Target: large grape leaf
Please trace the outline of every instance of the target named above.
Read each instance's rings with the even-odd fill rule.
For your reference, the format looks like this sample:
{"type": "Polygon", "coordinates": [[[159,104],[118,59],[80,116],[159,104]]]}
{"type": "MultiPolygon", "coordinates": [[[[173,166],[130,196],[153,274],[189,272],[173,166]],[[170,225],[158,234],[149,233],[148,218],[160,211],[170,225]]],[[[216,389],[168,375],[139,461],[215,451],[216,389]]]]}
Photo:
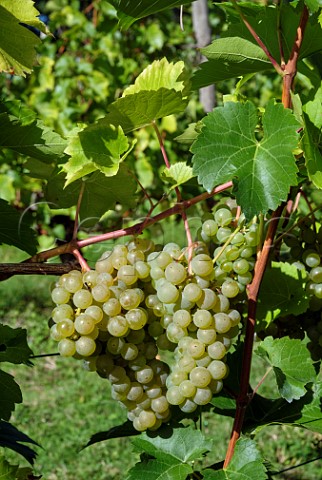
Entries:
{"type": "Polygon", "coordinates": [[[30,124],[26,124],[26,117],[19,118],[5,113],[0,113],[0,147],[9,148],[21,154],[29,156],[45,162],[51,162],[56,159],[62,157],[67,144],[66,140],[46,126],[39,120],[35,121],[30,124]]]}
{"type": "Polygon", "coordinates": [[[265,322],[265,327],[275,319],[282,315],[283,316],[292,314],[297,315],[305,312],[309,305],[309,300],[305,288],[307,275],[305,270],[299,269],[294,265],[285,262],[272,262],[271,268],[266,269],[260,290],[257,308],[257,319],[262,322],[265,322]]]}
{"type": "Polygon", "coordinates": [[[262,480],[267,479],[267,471],[264,464],[264,460],[259,451],[254,441],[250,439],[242,437],[237,441],[232,459],[227,468],[219,471],[216,471],[208,469],[202,471],[204,480],[262,480]]]}
{"type": "Polygon", "coordinates": [[[15,381],[13,376],[1,370],[0,371],[0,389],[1,393],[0,400],[0,420],[9,420],[11,413],[15,408],[15,403],[22,403],[22,396],[21,391],[19,385],[15,381]]]}
{"type": "Polygon", "coordinates": [[[267,360],[273,368],[279,392],[281,396],[289,402],[300,399],[306,394],[306,390],[305,386],[309,383],[314,381],[316,377],[316,373],[309,352],[304,343],[297,339],[292,339],[285,337],[279,339],[275,339],[267,336],[257,349],[256,353],[267,360]]]}
{"type": "MultiPolygon", "coordinates": [[[[268,68],[273,69],[273,65],[269,63],[264,64],[265,56],[259,52],[260,48],[254,38],[250,33],[231,2],[222,2],[220,6],[225,10],[228,22],[228,29],[222,33],[221,38],[213,42],[210,46],[203,50],[205,54],[210,60],[201,64],[199,69],[195,74],[192,80],[192,85],[195,89],[212,84],[218,81],[264,70],[268,68]],[[221,57],[220,47],[224,47],[224,53],[221,57]],[[229,49],[229,42],[232,46],[232,50],[229,49]],[[253,43],[253,49],[249,45],[253,43]]],[[[280,58],[278,35],[272,35],[272,31],[276,31],[278,9],[274,6],[267,7],[254,3],[247,2],[238,4],[247,19],[278,63],[280,58]]],[[[301,12],[296,10],[284,2],[281,6],[280,18],[284,52],[287,61],[292,49],[294,38],[300,19],[301,12]]],[[[322,30],[318,24],[315,15],[309,19],[301,48],[299,59],[305,58],[322,49],[322,30]]]]}
{"type": "Polygon", "coordinates": [[[17,474],[19,466],[10,464],[3,455],[0,455],[0,479],[3,480],[16,480],[17,478],[17,474]]]}
{"type": "Polygon", "coordinates": [[[286,200],[290,187],[297,183],[297,168],[292,151],[297,145],[298,135],[296,131],[299,125],[291,111],[285,108],[280,104],[275,104],[271,101],[268,105],[262,119],[263,129],[263,139],[257,140],[255,133],[258,122],[256,107],[249,102],[243,103],[228,102],[222,107],[218,107],[204,118],[201,132],[191,147],[193,154],[193,169],[203,187],[209,192],[217,185],[236,178],[236,195],[237,201],[248,219],[261,212],[265,213],[270,209],[275,210],[281,201],[286,200]]]}
{"type": "Polygon", "coordinates": [[[33,464],[36,457],[36,452],[24,443],[29,443],[35,445],[39,445],[28,436],[9,423],[4,421],[0,421],[0,447],[4,447],[9,448],[23,456],[30,464],[33,464]]]}
{"type": "Polygon", "coordinates": [[[29,226],[26,220],[26,216],[19,212],[5,201],[0,198],[0,245],[2,243],[14,246],[32,255],[36,253],[37,249],[37,243],[35,233],[29,226]]]}
{"type": "Polygon", "coordinates": [[[25,76],[25,74],[31,72],[36,56],[35,48],[40,42],[39,37],[25,27],[23,24],[31,26],[45,33],[49,33],[44,23],[39,20],[39,12],[35,9],[33,0],[0,0],[0,71],[25,76]]]}
{"type": "Polygon", "coordinates": [[[159,12],[164,10],[182,5],[190,4],[194,0],[154,0],[152,3],[151,0],[136,0],[135,3],[131,0],[111,0],[110,3],[116,8],[119,21],[121,27],[126,29],[130,27],[135,21],[139,19],[159,12]]]}
{"type": "Polygon", "coordinates": [[[203,433],[190,427],[186,428],[173,428],[165,426],[155,432],[145,433],[133,439],[132,442],[134,446],[143,451],[153,458],[149,458],[138,463],[130,471],[127,480],[133,480],[139,478],[143,478],[146,480],[185,480],[188,474],[193,472],[191,465],[186,462],[191,462],[199,458],[207,451],[211,448],[210,442],[205,440],[203,433]]]}
{"type": "Polygon", "coordinates": [[[27,330],[20,328],[16,328],[14,329],[6,325],[0,324],[0,362],[10,362],[15,364],[24,363],[28,363],[32,351],[29,347],[27,341],[27,330]]]}
{"type": "Polygon", "coordinates": [[[128,153],[129,143],[120,126],[116,127],[113,125],[104,125],[96,123],[79,132],[75,135],[70,137],[68,145],[64,152],[72,157],[62,167],[67,174],[66,179],[66,186],[79,179],[97,170],[101,171],[104,175],[108,177],[116,175],[119,169],[120,163],[124,160],[128,153]]]}
{"type": "MultiPolygon", "coordinates": [[[[305,158],[305,162],[310,180],[312,181],[317,188],[322,188],[322,156],[321,152],[322,144],[322,136],[321,129],[317,128],[310,120],[307,114],[304,113],[303,116],[305,123],[305,128],[303,137],[302,141],[302,145],[304,152],[305,158]]],[[[321,117],[322,115],[322,106],[321,108],[321,117]]]]}
{"type": "Polygon", "coordinates": [[[135,204],[135,193],[137,186],[135,179],[122,164],[117,174],[112,177],[107,177],[100,172],[96,172],[88,176],[87,180],[78,180],[64,188],[65,178],[64,174],[57,174],[52,176],[47,185],[46,198],[52,208],[67,208],[76,204],[83,181],[85,182],[80,212],[80,217],[82,225],[91,226],[98,222],[102,215],[109,210],[114,208],[117,202],[124,206],[133,207],[135,204]]]}

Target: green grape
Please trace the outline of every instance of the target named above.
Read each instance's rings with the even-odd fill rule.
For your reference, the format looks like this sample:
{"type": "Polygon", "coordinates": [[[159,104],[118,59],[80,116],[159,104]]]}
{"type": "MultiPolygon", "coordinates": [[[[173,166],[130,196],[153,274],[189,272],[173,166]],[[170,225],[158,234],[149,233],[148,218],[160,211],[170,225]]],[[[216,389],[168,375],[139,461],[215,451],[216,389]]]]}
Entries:
{"type": "Polygon", "coordinates": [[[246,272],[246,273],[242,275],[238,275],[237,278],[238,283],[246,286],[247,285],[251,283],[252,279],[253,278],[251,273],[250,272],[246,272]]]}
{"type": "Polygon", "coordinates": [[[320,256],[316,251],[312,250],[308,250],[303,253],[303,259],[306,265],[311,268],[314,268],[319,266],[321,261],[320,256]]]}
{"type": "Polygon", "coordinates": [[[222,244],[226,242],[231,235],[232,233],[231,229],[227,227],[220,227],[217,232],[216,237],[219,244],[222,244]]]}
{"type": "Polygon", "coordinates": [[[166,267],[165,272],[165,278],[171,283],[177,285],[183,282],[186,278],[187,274],[185,269],[183,265],[176,262],[172,262],[166,267]]]}
{"type": "Polygon", "coordinates": [[[103,312],[101,308],[95,305],[91,305],[90,307],[86,308],[84,313],[88,315],[93,319],[95,323],[98,323],[102,321],[103,317],[103,312]]]}
{"type": "Polygon", "coordinates": [[[72,307],[68,304],[63,304],[54,308],[52,312],[52,318],[55,323],[57,323],[66,319],[73,319],[74,317],[74,311],[72,307]]]}
{"type": "Polygon", "coordinates": [[[225,363],[220,360],[213,360],[209,365],[207,368],[209,371],[211,375],[214,380],[220,380],[224,378],[226,376],[227,372],[227,367],[225,363]]]}
{"type": "Polygon", "coordinates": [[[117,337],[110,337],[107,342],[106,347],[106,353],[112,353],[113,355],[117,355],[121,353],[122,349],[122,348],[125,344],[125,340],[123,338],[117,337]]]}
{"type": "MultiPolygon", "coordinates": [[[[189,373],[196,365],[196,360],[189,355],[188,354],[183,356],[182,357],[178,363],[178,367],[182,372],[189,373]]],[[[201,356],[199,358],[203,356],[201,354],[201,356]]]]}
{"type": "Polygon", "coordinates": [[[73,294],[73,302],[76,307],[81,309],[85,309],[89,307],[92,304],[93,298],[90,291],[83,289],[82,289],[73,294]]]}
{"type": "Polygon", "coordinates": [[[215,313],[226,312],[228,312],[230,305],[229,299],[225,296],[221,294],[220,293],[217,297],[217,301],[216,303],[212,309],[215,313]]]}
{"type": "Polygon", "coordinates": [[[231,319],[230,319],[229,315],[223,312],[219,312],[214,315],[215,327],[216,331],[219,333],[225,333],[229,331],[231,329],[232,325],[231,319]]]}
{"type": "Polygon", "coordinates": [[[213,328],[209,328],[205,329],[203,328],[199,328],[197,331],[197,339],[201,342],[205,344],[205,345],[213,343],[216,339],[217,335],[216,330],[213,328]]]}
{"type": "Polygon", "coordinates": [[[78,333],[82,335],[87,335],[91,333],[94,329],[95,325],[95,322],[93,318],[88,315],[84,314],[82,314],[75,318],[75,328],[78,333]]]}
{"type": "Polygon", "coordinates": [[[213,264],[212,260],[209,255],[203,254],[199,254],[194,257],[191,261],[191,268],[194,274],[203,277],[205,277],[212,273],[213,269],[213,264]]]}
{"type": "Polygon", "coordinates": [[[187,373],[177,369],[174,369],[170,374],[168,378],[172,385],[179,385],[185,380],[187,380],[187,373]]]}
{"type": "Polygon", "coordinates": [[[74,332],[75,330],[74,323],[73,321],[69,319],[66,319],[56,324],[56,329],[58,334],[65,338],[71,336],[74,332]]]}
{"type": "Polygon", "coordinates": [[[251,258],[254,254],[254,249],[248,245],[240,250],[240,257],[244,259],[246,259],[251,258]]]}
{"type": "Polygon", "coordinates": [[[164,321],[162,324],[158,321],[154,321],[148,325],[148,331],[149,335],[153,337],[157,337],[164,333],[164,321]]]}
{"type": "Polygon", "coordinates": [[[216,360],[220,360],[226,356],[227,351],[224,345],[219,341],[215,341],[215,342],[209,345],[208,344],[207,350],[208,354],[212,359],[216,360]]]}
{"type": "Polygon", "coordinates": [[[173,259],[178,259],[181,255],[181,248],[175,243],[171,242],[164,246],[163,251],[167,252],[173,259]]]}
{"type": "Polygon", "coordinates": [[[128,260],[129,264],[134,265],[139,261],[143,261],[145,260],[145,256],[143,251],[137,249],[133,249],[127,253],[127,262],[128,260]]]}
{"type": "Polygon", "coordinates": [[[213,394],[210,388],[208,387],[205,387],[201,388],[197,388],[195,395],[192,398],[193,402],[197,405],[205,405],[209,403],[211,401],[213,394]]]}
{"type": "Polygon", "coordinates": [[[95,271],[98,273],[107,273],[112,274],[114,270],[114,266],[113,265],[112,260],[110,257],[106,257],[106,258],[98,260],[95,265],[95,271]]]}
{"type": "Polygon", "coordinates": [[[136,309],[139,305],[141,302],[141,295],[135,290],[137,289],[125,289],[121,294],[119,298],[119,301],[122,307],[126,310],[136,309]]]}
{"type": "Polygon", "coordinates": [[[114,366],[114,363],[111,355],[107,353],[108,354],[99,355],[97,358],[96,363],[97,372],[104,376],[107,377],[109,373],[113,370],[114,366]]]}
{"type": "Polygon", "coordinates": [[[58,342],[64,338],[57,330],[57,324],[54,324],[50,329],[50,336],[53,340],[58,342]]]}
{"type": "Polygon", "coordinates": [[[97,282],[98,272],[93,270],[92,270],[85,272],[83,275],[83,281],[84,285],[92,286],[96,285],[97,282]]]}
{"type": "Polygon", "coordinates": [[[190,372],[189,377],[190,381],[197,387],[203,388],[207,386],[210,382],[212,377],[211,378],[211,374],[207,368],[197,366],[190,372]]]}
{"type": "Polygon", "coordinates": [[[114,317],[111,317],[108,321],[107,327],[108,331],[112,336],[119,337],[125,336],[128,332],[129,327],[127,319],[122,315],[118,315],[114,317]]]}
{"type": "Polygon", "coordinates": [[[206,289],[202,289],[202,294],[200,298],[196,303],[199,308],[205,310],[209,310],[214,309],[218,301],[218,297],[213,290],[212,290],[208,288],[204,288],[206,289]]]}
{"type": "Polygon", "coordinates": [[[135,377],[138,382],[142,384],[146,384],[150,383],[153,379],[154,375],[153,369],[149,366],[148,365],[144,365],[141,369],[136,371],[135,373],[135,377]]]}
{"type": "Polygon", "coordinates": [[[240,258],[239,259],[234,261],[233,266],[234,271],[239,275],[243,275],[247,273],[249,270],[249,263],[246,259],[240,258]]]}
{"type": "Polygon", "coordinates": [[[179,406],[181,410],[185,413],[191,413],[193,412],[197,409],[198,405],[192,400],[188,398],[186,398],[179,406]]]}
{"type": "MultiPolygon", "coordinates": [[[[322,267],[316,267],[312,269],[309,274],[309,278],[315,283],[322,283],[322,267]]],[[[67,302],[62,302],[65,303],[67,302]]]]}
{"type": "Polygon", "coordinates": [[[108,287],[103,284],[98,284],[94,286],[91,291],[93,298],[96,302],[100,302],[102,303],[107,301],[110,297],[111,293],[108,287]]]}
{"type": "Polygon", "coordinates": [[[162,394],[162,387],[156,384],[151,384],[153,385],[149,385],[145,390],[146,395],[151,399],[154,399],[160,397],[162,394]]]}
{"type": "Polygon", "coordinates": [[[211,313],[207,310],[203,309],[197,309],[193,316],[193,321],[195,325],[199,328],[204,328],[206,329],[210,327],[213,323],[213,317],[211,313]]]}
{"type": "Polygon", "coordinates": [[[210,356],[205,352],[203,356],[197,359],[196,360],[196,366],[201,367],[206,367],[210,364],[212,360],[210,356]]]}
{"type": "Polygon", "coordinates": [[[197,387],[193,384],[191,380],[184,380],[179,386],[180,393],[186,398],[193,397],[196,392],[197,387]]]}
{"type": "Polygon", "coordinates": [[[138,277],[138,279],[146,279],[149,277],[150,273],[150,266],[146,263],[143,261],[137,261],[134,265],[136,274],[138,277]]]}
{"type": "Polygon", "coordinates": [[[120,266],[119,270],[118,268],[117,278],[123,282],[127,285],[133,285],[139,279],[135,270],[135,266],[131,265],[125,265],[127,264],[120,266]]]}
{"type": "Polygon", "coordinates": [[[167,390],[166,394],[166,398],[169,404],[174,405],[180,405],[185,399],[185,398],[180,391],[179,386],[174,385],[176,386],[172,386],[167,390]]]}
{"type": "Polygon", "coordinates": [[[259,237],[257,231],[250,231],[245,234],[245,241],[247,245],[251,247],[255,247],[258,245],[259,241],[259,237]]]}
{"type": "Polygon", "coordinates": [[[151,428],[155,425],[156,421],[156,417],[154,413],[155,412],[143,410],[139,415],[137,419],[134,419],[138,421],[137,422],[133,422],[134,428],[135,428],[140,431],[142,431],[140,429],[136,427],[136,423],[137,424],[144,430],[151,428]]]}
{"type": "Polygon", "coordinates": [[[226,226],[230,224],[232,220],[232,214],[230,210],[226,208],[220,208],[215,212],[214,217],[215,220],[220,227],[222,227],[226,226]]]}
{"type": "Polygon", "coordinates": [[[179,296],[179,292],[175,285],[174,285],[169,282],[165,282],[157,291],[157,295],[160,301],[167,304],[174,303],[176,302],[179,296]]]}
{"type": "Polygon", "coordinates": [[[183,328],[188,327],[188,326],[191,322],[191,315],[189,311],[181,309],[180,309],[175,312],[174,311],[173,320],[174,324],[176,324],[183,328]]]}
{"type": "Polygon", "coordinates": [[[175,349],[175,344],[169,340],[166,334],[162,334],[157,338],[156,343],[157,345],[160,350],[164,350],[173,351],[174,347],[175,349]]]}
{"type": "Polygon", "coordinates": [[[166,397],[167,396],[162,395],[158,397],[151,400],[151,407],[154,412],[158,413],[162,413],[166,412],[169,408],[169,403],[166,397]]]}
{"type": "Polygon", "coordinates": [[[171,255],[166,251],[162,251],[160,252],[156,252],[156,257],[155,255],[154,261],[158,267],[159,267],[164,270],[169,264],[173,262],[173,259],[171,255]]]}
{"type": "Polygon", "coordinates": [[[56,287],[52,290],[51,295],[53,302],[57,304],[57,305],[66,304],[69,302],[70,298],[70,294],[65,288],[61,287],[56,287]]]}
{"type": "Polygon", "coordinates": [[[239,287],[237,282],[231,279],[227,280],[222,284],[221,289],[223,295],[228,298],[232,298],[236,297],[239,293],[239,287]]]}
{"type": "Polygon", "coordinates": [[[205,345],[201,342],[198,340],[193,340],[189,345],[187,351],[188,355],[195,359],[200,358],[205,352],[205,345]]]}
{"type": "Polygon", "coordinates": [[[131,386],[131,382],[129,378],[127,377],[126,377],[119,382],[114,382],[113,385],[113,391],[114,391],[121,394],[125,394],[125,398],[129,391],[131,386]]]}
{"type": "Polygon", "coordinates": [[[322,283],[319,283],[314,285],[314,294],[318,299],[322,299],[322,283]]]}
{"type": "Polygon", "coordinates": [[[104,272],[100,273],[99,273],[96,280],[97,280],[97,284],[102,284],[108,287],[112,286],[114,282],[113,276],[110,273],[104,272]]]}
{"type": "Polygon", "coordinates": [[[225,255],[228,261],[232,261],[233,262],[235,261],[239,258],[240,254],[240,249],[234,245],[229,245],[227,247],[226,246],[225,255]]]}
{"type": "Polygon", "coordinates": [[[154,280],[156,281],[161,279],[164,278],[165,278],[165,274],[164,270],[160,267],[155,265],[156,266],[152,266],[150,272],[150,277],[154,280]]]}
{"type": "Polygon", "coordinates": [[[60,354],[60,355],[68,357],[71,356],[75,355],[76,351],[76,347],[75,342],[69,339],[65,338],[64,338],[58,342],[58,350],[60,354]]]}
{"type": "Polygon", "coordinates": [[[81,336],[75,343],[76,347],[76,351],[79,355],[84,356],[89,356],[93,354],[95,352],[96,346],[95,340],[86,336],[81,336]]]}
{"type": "Polygon", "coordinates": [[[73,274],[71,273],[74,271],[70,272],[64,283],[64,288],[70,293],[74,293],[82,288],[83,284],[82,278],[80,272],[76,272],[80,274],[79,275],[73,274]]]}
{"type": "Polygon", "coordinates": [[[127,394],[127,399],[135,402],[139,401],[143,396],[144,392],[143,387],[140,383],[136,382],[132,382],[129,390],[127,394]]]}
{"type": "Polygon", "coordinates": [[[234,245],[241,247],[245,242],[244,236],[241,232],[237,232],[234,236],[231,241],[231,244],[234,245]]]}
{"type": "Polygon", "coordinates": [[[191,302],[196,302],[201,298],[202,294],[202,288],[198,285],[195,283],[189,283],[184,286],[182,293],[182,296],[191,302]]]}
{"type": "Polygon", "coordinates": [[[139,330],[143,328],[146,325],[148,318],[146,311],[142,308],[134,308],[136,309],[129,310],[125,315],[126,320],[129,327],[133,330],[139,330]]]}
{"type": "Polygon", "coordinates": [[[102,307],[104,312],[109,316],[115,316],[121,313],[122,308],[120,303],[118,299],[114,298],[111,298],[104,303],[102,307]]]}
{"type": "Polygon", "coordinates": [[[202,232],[209,237],[211,237],[215,236],[218,230],[218,225],[214,220],[210,219],[207,220],[202,223],[202,232]]]}

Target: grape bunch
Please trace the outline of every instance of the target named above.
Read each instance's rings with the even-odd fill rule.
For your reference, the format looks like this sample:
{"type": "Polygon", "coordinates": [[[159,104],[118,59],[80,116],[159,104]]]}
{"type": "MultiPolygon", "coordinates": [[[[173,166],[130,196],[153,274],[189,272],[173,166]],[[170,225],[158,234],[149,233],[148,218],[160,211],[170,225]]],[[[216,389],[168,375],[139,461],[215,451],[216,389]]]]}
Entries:
{"type": "Polygon", "coordinates": [[[181,249],[176,243],[169,243],[162,248],[145,239],[135,238],[124,245],[116,245],[96,262],[95,269],[83,273],[75,269],[59,278],[52,291],[52,299],[56,306],[52,312],[51,337],[58,342],[58,349],[61,355],[84,360],[86,368],[109,380],[112,386],[112,397],[124,405],[136,430],[156,429],[171,417],[171,405],[177,405],[185,413],[193,412],[199,405],[206,405],[223,386],[223,380],[228,374],[226,355],[234,337],[238,334],[241,315],[233,304],[251,280],[258,235],[253,225],[246,229],[241,224],[237,231],[231,208],[224,206],[204,221],[202,226],[203,238],[209,243],[198,241],[189,249],[181,249]],[[163,351],[173,352],[174,365],[170,366],[160,359],[163,351]]]}

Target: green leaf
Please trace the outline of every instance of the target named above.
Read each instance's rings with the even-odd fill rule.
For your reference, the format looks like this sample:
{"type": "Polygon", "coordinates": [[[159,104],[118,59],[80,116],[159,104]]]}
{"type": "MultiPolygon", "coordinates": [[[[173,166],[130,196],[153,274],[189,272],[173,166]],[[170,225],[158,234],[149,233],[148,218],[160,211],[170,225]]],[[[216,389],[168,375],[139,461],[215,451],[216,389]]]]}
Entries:
{"type": "Polygon", "coordinates": [[[264,328],[274,320],[280,316],[284,316],[292,314],[297,315],[305,312],[309,306],[309,299],[305,289],[307,275],[305,269],[299,269],[294,265],[285,262],[272,262],[271,267],[266,269],[261,286],[259,296],[257,308],[257,319],[266,324],[264,328]]]}
{"type": "Polygon", "coordinates": [[[130,27],[135,21],[146,16],[154,14],[164,10],[168,9],[182,5],[190,4],[194,0],[154,0],[152,3],[151,0],[136,0],[135,4],[132,0],[111,0],[110,3],[116,8],[121,27],[126,29],[130,27]]]}
{"type": "Polygon", "coordinates": [[[320,130],[322,126],[322,83],[317,89],[312,97],[307,101],[303,107],[304,112],[306,113],[310,121],[316,128],[320,130]]]}
{"type": "MultiPolygon", "coordinates": [[[[212,45],[207,47],[206,51],[214,50],[213,54],[215,58],[201,64],[199,69],[195,74],[192,80],[192,87],[196,89],[227,79],[240,76],[246,74],[274,68],[271,63],[264,64],[265,59],[256,41],[247,28],[231,2],[221,2],[220,7],[226,12],[228,23],[228,30],[221,33],[221,38],[214,41],[212,45]],[[224,48],[224,55],[220,57],[220,47],[224,48]],[[234,46],[233,50],[228,49],[230,45],[234,46]],[[253,48],[248,45],[253,43],[253,48]]],[[[279,61],[280,56],[278,40],[278,35],[272,35],[272,31],[276,31],[278,9],[273,5],[267,7],[246,1],[244,4],[239,3],[239,7],[250,24],[254,29],[275,59],[279,61]]],[[[294,42],[294,33],[299,25],[301,12],[296,10],[286,3],[282,3],[280,10],[281,29],[283,37],[284,54],[287,62],[294,42]]],[[[300,52],[300,59],[305,58],[322,49],[322,32],[314,15],[309,19],[300,52]]]]}
{"type": "Polygon", "coordinates": [[[36,35],[21,24],[25,24],[36,28],[45,33],[48,33],[45,25],[38,19],[39,13],[34,7],[32,0],[0,0],[0,71],[11,73],[24,76],[31,71],[36,58],[36,54],[35,47],[41,42],[37,35],[36,35]]]}
{"type": "Polygon", "coordinates": [[[161,88],[172,89],[178,92],[182,92],[183,96],[186,96],[189,85],[188,76],[188,72],[185,70],[184,61],[179,61],[175,63],[169,63],[165,57],[160,60],[156,60],[146,68],[143,71],[136,79],[134,84],[124,90],[122,97],[142,91],[157,91],[161,88]]]}
{"type": "Polygon", "coordinates": [[[64,188],[65,178],[64,174],[57,174],[52,177],[47,185],[46,198],[51,204],[51,208],[69,208],[77,203],[78,198],[82,183],[85,182],[80,212],[80,218],[83,226],[91,226],[98,222],[102,215],[109,210],[114,209],[117,202],[124,206],[131,207],[135,207],[135,193],[137,186],[136,182],[125,166],[121,165],[117,174],[112,177],[107,177],[100,172],[96,172],[92,174],[85,180],[78,180],[64,188]]]}
{"type": "Polygon", "coordinates": [[[200,64],[200,69],[195,75],[193,79],[193,87],[198,88],[231,78],[233,78],[251,73],[267,70],[272,68],[272,64],[259,46],[250,41],[243,38],[235,37],[228,37],[215,40],[212,44],[200,51],[210,60],[200,64]]]}
{"type": "Polygon", "coordinates": [[[258,450],[255,442],[247,438],[240,438],[236,444],[233,457],[227,468],[220,471],[216,471],[208,469],[202,471],[204,480],[262,480],[267,479],[266,468],[264,464],[264,460],[258,450]]]}
{"type": "Polygon", "coordinates": [[[197,123],[193,123],[189,124],[188,128],[180,135],[175,138],[176,141],[183,144],[191,145],[193,142],[197,137],[200,132],[201,125],[201,121],[197,123]]]}
{"type": "Polygon", "coordinates": [[[50,162],[63,156],[64,150],[67,144],[66,140],[46,126],[39,120],[25,126],[21,121],[21,119],[5,113],[1,113],[0,116],[0,147],[9,148],[21,154],[29,156],[45,162],[50,162]]]}
{"type": "Polygon", "coordinates": [[[270,400],[259,395],[255,394],[247,411],[245,426],[247,430],[253,434],[261,430],[263,426],[277,424],[292,424],[309,430],[317,433],[322,434],[322,420],[321,411],[322,389],[322,382],[318,382],[312,385],[308,385],[306,394],[298,400],[295,400],[290,403],[283,399],[270,400]]]}
{"type": "Polygon", "coordinates": [[[297,339],[292,339],[285,337],[278,339],[274,339],[268,336],[260,345],[256,351],[257,354],[267,360],[273,368],[279,392],[283,398],[290,402],[297,400],[306,394],[305,385],[315,380],[316,375],[309,352],[304,343],[297,339]]]}
{"type": "Polygon", "coordinates": [[[322,7],[322,0],[304,0],[305,3],[309,10],[314,13],[317,12],[320,7],[322,7]]]}
{"type": "Polygon", "coordinates": [[[36,452],[23,443],[30,443],[38,446],[38,444],[28,436],[9,423],[8,422],[0,421],[0,447],[5,447],[10,449],[16,452],[21,455],[31,464],[33,464],[36,457],[36,452]]]}
{"type": "Polygon", "coordinates": [[[290,186],[297,184],[297,168],[292,151],[297,145],[297,135],[296,130],[299,125],[290,110],[286,109],[280,104],[269,103],[262,118],[263,130],[263,137],[260,141],[256,139],[255,132],[258,121],[256,107],[248,101],[244,104],[240,103],[229,102],[222,107],[218,107],[203,119],[204,126],[191,148],[193,154],[193,170],[201,184],[209,192],[217,185],[236,178],[236,198],[247,219],[251,219],[255,215],[266,212],[270,209],[275,210],[282,201],[286,200],[290,186]]]}
{"type": "Polygon", "coordinates": [[[174,188],[185,183],[194,177],[192,167],[188,166],[185,162],[178,162],[178,163],[171,165],[170,168],[165,168],[162,172],[161,177],[166,181],[172,184],[172,188],[174,188]]]}
{"type": "Polygon", "coordinates": [[[0,324],[0,362],[4,361],[9,362],[16,364],[24,363],[28,363],[30,356],[33,352],[29,347],[27,341],[27,329],[17,328],[14,329],[8,326],[0,324]]]}
{"type": "Polygon", "coordinates": [[[134,446],[155,458],[149,458],[137,464],[130,471],[127,480],[133,480],[139,478],[143,478],[146,480],[185,480],[188,474],[192,473],[192,467],[186,462],[190,462],[198,458],[211,448],[210,442],[206,441],[202,433],[190,427],[186,428],[172,428],[167,426],[163,426],[156,432],[145,433],[133,439],[132,442],[134,446]]]}
{"type": "Polygon", "coordinates": [[[305,162],[310,180],[312,181],[317,188],[322,188],[322,157],[320,148],[322,143],[321,134],[321,129],[319,129],[310,121],[308,116],[304,113],[303,115],[305,123],[305,127],[304,134],[302,141],[302,145],[304,152],[305,158],[305,162]]]}
{"type": "Polygon", "coordinates": [[[166,457],[171,457],[173,462],[179,462],[183,463],[190,462],[199,458],[211,448],[211,443],[205,439],[204,435],[200,430],[196,430],[192,427],[171,428],[170,426],[165,426],[155,432],[143,433],[143,434],[133,439],[132,442],[138,449],[143,450],[150,455],[158,459],[162,459],[166,457]]]}
{"type": "Polygon", "coordinates": [[[104,175],[108,177],[116,175],[119,169],[120,164],[128,154],[129,143],[120,126],[118,127],[111,125],[94,124],[77,133],[78,134],[69,138],[69,143],[64,152],[71,156],[68,162],[62,165],[62,168],[67,174],[66,186],[79,179],[97,170],[101,171],[104,175]]]}
{"type": "Polygon", "coordinates": [[[13,376],[1,370],[0,371],[0,389],[1,393],[0,400],[0,419],[9,420],[12,411],[14,411],[16,403],[22,403],[22,396],[21,391],[19,385],[15,381],[13,376]]]}
{"type": "Polygon", "coordinates": [[[16,476],[19,466],[17,465],[12,465],[6,460],[4,456],[0,455],[0,479],[3,480],[16,480],[16,476]]]}
{"type": "Polygon", "coordinates": [[[20,213],[5,201],[0,198],[0,245],[2,243],[14,246],[32,255],[37,252],[37,244],[34,231],[29,226],[23,213],[20,213]]]}
{"type": "Polygon", "coordinates": [[[101,120],[98,123],[103,125],[108,124],[120,125],[126,134],[134,130],[145,127],[152,124],[155,120],[173,114],[181,113],[185,108],[188,101],[183,99],[181,92],[164,88],[161,88],[156,91],[141,91],[137,93],[120,98],[108,106],[109,113],[101,120]]]}

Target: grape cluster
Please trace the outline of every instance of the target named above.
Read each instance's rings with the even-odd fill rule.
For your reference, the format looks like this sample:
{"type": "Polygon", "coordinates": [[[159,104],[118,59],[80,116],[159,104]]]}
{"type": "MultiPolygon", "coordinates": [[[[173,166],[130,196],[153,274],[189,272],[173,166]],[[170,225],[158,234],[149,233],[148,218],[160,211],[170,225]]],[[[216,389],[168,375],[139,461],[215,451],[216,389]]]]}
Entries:
{"type": "Polygon", "coordinates": [[[170,243],[159,249],[149,240],[136,238],[123,245],[116,245],[112,251],[105,252],[95,265],[95,269],[84,273],[74,270],[62,276],[52,289],[52,298],[56,305],[52,314],[51,337],[57,341],[60,354],[85,360],[85,366],[111,382],[112,396],[126,407],[129,419],[137,430],[155,429],[170,418],[172,405],[178,405],[186,414],[194,411],[198,405],[206,405],[215,393],[219,392],[228,373],[225,358],[233,338],[238,334],[241,315],[231,304],[243,291],[252,278],[253,258],[258,240],[257,230],[253,225],[248,229],[237,229],[231,208],[224,206],[203,222],[201,234],[204,240],[195,243],[192,250],[182,249],[175,243],[170,243]],[[170,367],[158,357],[165,350],[173,352],[174,366],[170,367]]]}

